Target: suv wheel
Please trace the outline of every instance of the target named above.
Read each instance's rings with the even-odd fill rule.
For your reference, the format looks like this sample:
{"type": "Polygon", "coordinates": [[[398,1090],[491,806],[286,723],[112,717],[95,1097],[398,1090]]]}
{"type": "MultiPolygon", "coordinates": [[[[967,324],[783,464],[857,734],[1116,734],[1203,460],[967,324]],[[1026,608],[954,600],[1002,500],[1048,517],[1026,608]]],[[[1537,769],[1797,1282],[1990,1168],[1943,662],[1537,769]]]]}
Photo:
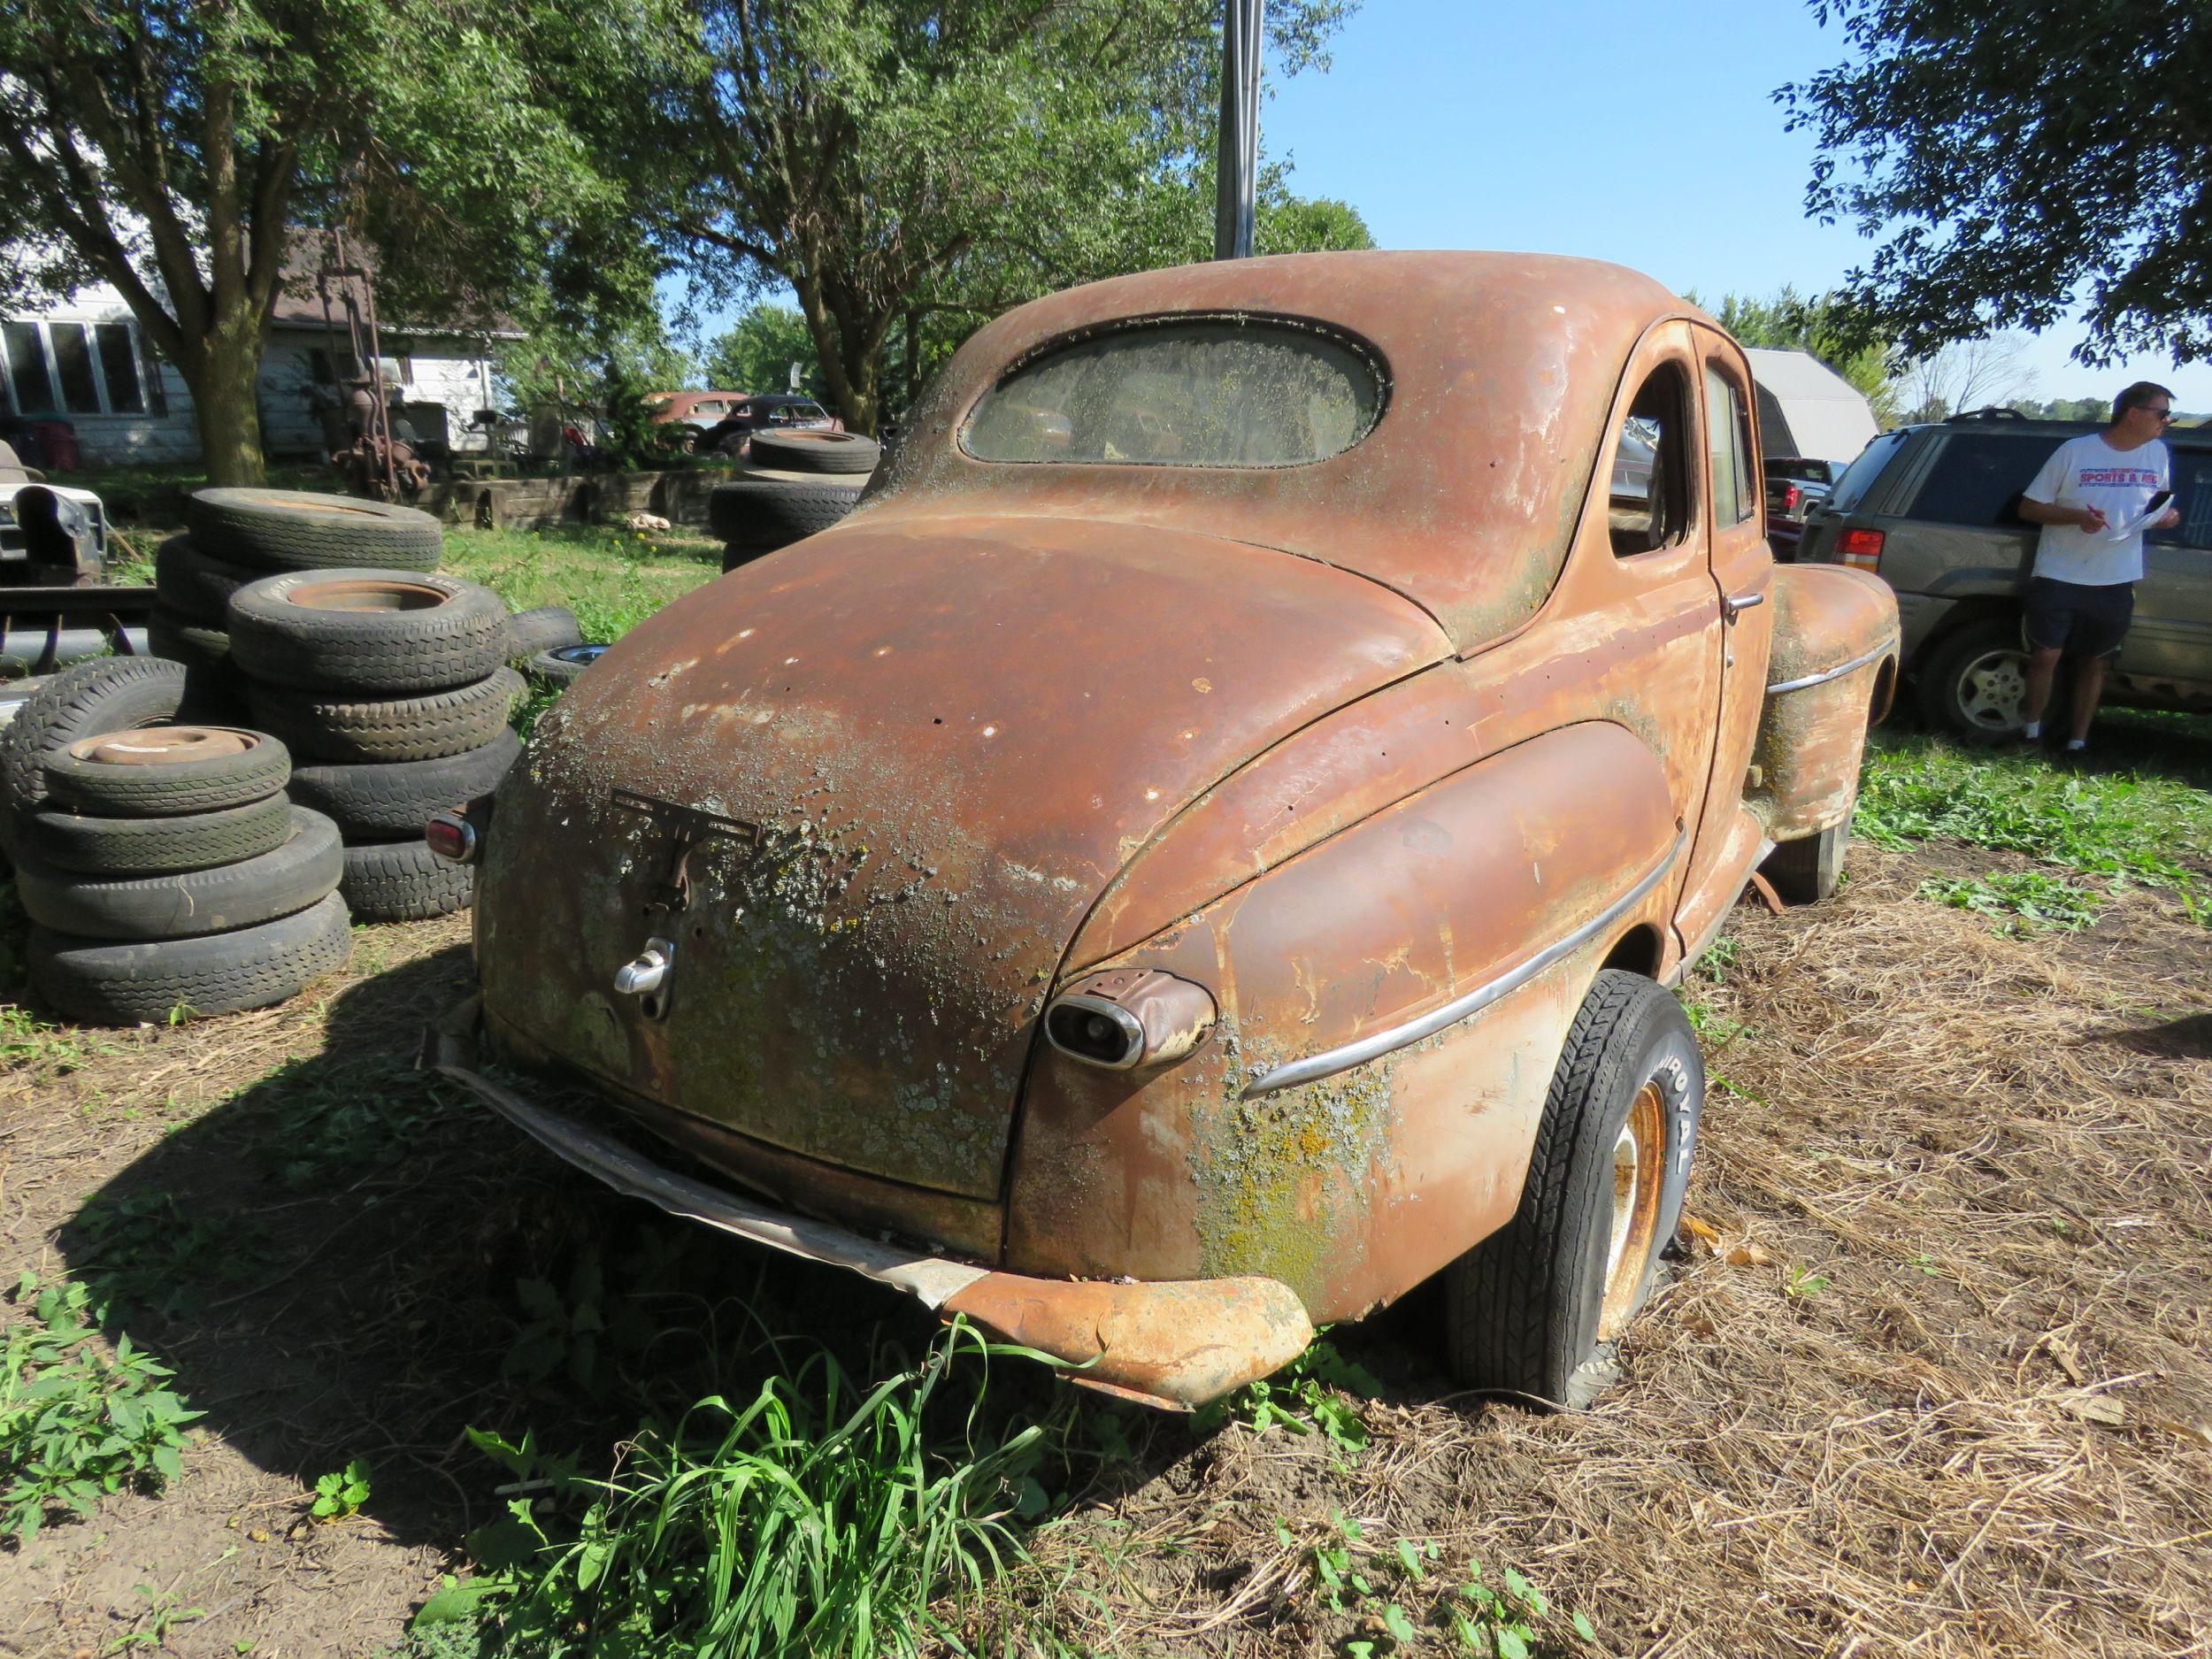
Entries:
{"type": "Polygon", "coordinates": [[[1920,672],[1918,692],[1922,711],[1930,723],[1972,742],[1993,743],[2016,737],[2024,727],[2028,662],[2016,618],[1991,618],[1960,627],[1939,643],[1920,672]]]}

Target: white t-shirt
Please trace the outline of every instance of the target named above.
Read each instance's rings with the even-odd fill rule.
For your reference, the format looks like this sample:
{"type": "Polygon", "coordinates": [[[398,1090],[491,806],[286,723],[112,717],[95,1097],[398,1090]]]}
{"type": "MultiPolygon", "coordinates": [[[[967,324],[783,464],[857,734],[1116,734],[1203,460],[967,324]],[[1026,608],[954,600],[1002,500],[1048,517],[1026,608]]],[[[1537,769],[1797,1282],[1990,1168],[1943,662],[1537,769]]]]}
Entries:
{"type": "Polygon", "coordinates": [[[2125,530],[2143,516],[2156,492],[2170,488],[2171,465],[2167,444],[2155,439],[2127,451],[2115,449],[2101,434],[2088,434],[2059,444],[2024,493],[2027,498],[2044,504],[2101,510],[2107,528],[2094,534],[2071,525],[2042,526],[2032,574],[2080,585],[2108,586],[2140,580],[2144,572],[2142,530],[2125,530]]]}

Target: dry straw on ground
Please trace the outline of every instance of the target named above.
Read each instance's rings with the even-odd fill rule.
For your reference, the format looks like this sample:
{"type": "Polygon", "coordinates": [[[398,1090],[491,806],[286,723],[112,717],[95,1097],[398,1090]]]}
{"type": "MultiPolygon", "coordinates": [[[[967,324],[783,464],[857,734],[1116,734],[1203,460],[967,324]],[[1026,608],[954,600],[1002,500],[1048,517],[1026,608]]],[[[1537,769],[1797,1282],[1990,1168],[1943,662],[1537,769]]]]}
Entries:
{"type": "MultiPolygon", "coordinates": [[[[1591,1414],[1547,1417],[1472,1402],[1435,1403],[1417,1372],[1369,1411],[1377,1442],[1347,1466],[1320,1440],[1233,1430],[1128,1495],[1098,1503],[1045,1552],[1080,1569],[1060,1603],[1060,1624],[1129,1654],[1320,1655],[1375,1632],[1318,1611],[1309,1560],[1340,1509],[1373,1541],[1440,1540],[1446,1561],[1516,1566],[1560,1603],[1595,1617],[1605,1651],[1632,1655],[2185,1655],[2212,1651],[2212,1378],[2206,1287],[2212,1276],[2212,938],[2156,894],[2122,894],[2093,933],[2069,940],[2004,938],[1984,918],[1916,897],[1924,874],[1961,872],[1962,852],[1901,856],[1861,849],[1839,902],[1776,918],[1743,910],[1725,981],[1691,980],[1716,1078],[1691,1203],[1690,1256],[1631,1336],[1621,1386],[1591,1414]]],[[[1412,1343],[1425,1316],[1417,1306],[1393,1330],[1412,1343]]]]}

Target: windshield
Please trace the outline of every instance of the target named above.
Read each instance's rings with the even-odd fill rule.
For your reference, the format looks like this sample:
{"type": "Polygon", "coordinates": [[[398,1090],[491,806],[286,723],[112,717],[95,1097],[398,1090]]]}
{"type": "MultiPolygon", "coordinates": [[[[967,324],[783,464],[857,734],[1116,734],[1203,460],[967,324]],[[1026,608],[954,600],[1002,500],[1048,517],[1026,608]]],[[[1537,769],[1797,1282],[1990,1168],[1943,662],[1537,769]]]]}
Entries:
{"type": "Polygon", "coordinates": [[[1832,488],[1829,499],[1830,508],[1838,512],[1848,512],[1874,481],[1909,433],[1901,429],[1876,436],[1847,468],[1832,488]]]}
{"type": "Polygon", "coordinates": [[[1352,343],[1312,329],[1261,319],[1210,319],[1130,325],[1047,354],[1012,371],[979,400],[962,434],[963,448],[978,460],[1017,463],[1071,462],[1205,467],[1279,468],[1315,462],[1348,449],[1372,429],[1380,415],[1386,388],[1378,366],[1352,343]]]}

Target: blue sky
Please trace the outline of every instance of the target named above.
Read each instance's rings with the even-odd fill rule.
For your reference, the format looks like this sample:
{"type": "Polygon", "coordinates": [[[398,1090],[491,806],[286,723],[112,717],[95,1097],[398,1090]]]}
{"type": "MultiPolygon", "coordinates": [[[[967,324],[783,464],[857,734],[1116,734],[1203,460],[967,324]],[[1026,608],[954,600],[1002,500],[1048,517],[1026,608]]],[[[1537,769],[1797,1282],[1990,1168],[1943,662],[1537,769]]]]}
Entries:
{"type": "MultiPolygon", "coordinates": [[[[1541,5],[1493,5],[1465,0],[1369,0],[1336,36],[1332,71],[1274,81],[1262,114],[1264,150],[1295,162],[1291,186],[1302,195],[1342,197],[1359,209],[1382,247],[1496,249],[1575,254],[1616,260],[1716,303],[1725,291],[1764,296],[1787,282],[1809,294],[1831,287],[1872,250],[1848,226],[1822,227],[1805,219],[1801,203],[1813,151],[1808,135],[1786,134],[1771,90],[1841,59],[1841,30],[1819,27],[1802,0],[1715,0],[1693,7],[1624,0],[1552,0],[1541,5]]],[[[2212,411],[2212,367],[2147,359],[2095,371],[2067,361],[2080,333],[2071,328],[2036,338],[2027,353],[2038,397],[2105,396],[2138,376],[2170,384],[2185,408],[2212,411]]]]}

